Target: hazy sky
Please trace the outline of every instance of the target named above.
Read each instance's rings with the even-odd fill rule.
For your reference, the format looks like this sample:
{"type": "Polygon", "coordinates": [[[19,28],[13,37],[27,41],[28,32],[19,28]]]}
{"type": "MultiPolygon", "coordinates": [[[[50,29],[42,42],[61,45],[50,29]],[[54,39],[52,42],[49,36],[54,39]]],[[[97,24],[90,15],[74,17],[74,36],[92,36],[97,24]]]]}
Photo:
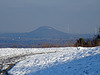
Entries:
{"type": "Polygon", "coordinates": [[[27,32],[32,31],[37,28],[41,26],[50,26],[55,28],[59,30],[64,32],[68,32],[68,26],[69,28],[69,32],[72,33],[94,33],[95,27],[96,27],[100,26],[100,0],[0,0],[0,33],[9,32],[27,32]]]}

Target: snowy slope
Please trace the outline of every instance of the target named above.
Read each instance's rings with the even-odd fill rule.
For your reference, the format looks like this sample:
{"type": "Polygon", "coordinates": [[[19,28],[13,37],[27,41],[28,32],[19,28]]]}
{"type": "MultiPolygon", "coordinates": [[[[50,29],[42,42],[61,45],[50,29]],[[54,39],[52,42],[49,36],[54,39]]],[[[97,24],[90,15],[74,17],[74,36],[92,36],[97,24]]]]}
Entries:
{"type": "MultiPolygon", "coordinates": [[[[52,50],[56,51],[54,53],[50,53],[40,54],[30,56],[29,58],[18,63],[9,71],[9,74],[18,75],[100,75],[100,47],[87,48],[79,47],[78,48],[74,47],[68,47],[64,48],[48,48],[38,49],[40,50],[36,49],[36,50],[40,52],[41,51],[54,51],[52,50]],[[57,51],[58,50],[60,51],[57,51]]],[[[32,50],[34,51],[34,49],[29,49],[32,50]]]]}
{"type": "Polygon", "coordinates": [[[15,56],[28,54],[33,53],[33,54],[47,52],[51,52],[60,51],[61,49],[60,50],[55,48],[49,49],[48,47],[48,51],[46,47],[46,49],[38,48],[0,48],[0,58],[5,58],[5,59],[9,57],[14,57],[15,56]]]}

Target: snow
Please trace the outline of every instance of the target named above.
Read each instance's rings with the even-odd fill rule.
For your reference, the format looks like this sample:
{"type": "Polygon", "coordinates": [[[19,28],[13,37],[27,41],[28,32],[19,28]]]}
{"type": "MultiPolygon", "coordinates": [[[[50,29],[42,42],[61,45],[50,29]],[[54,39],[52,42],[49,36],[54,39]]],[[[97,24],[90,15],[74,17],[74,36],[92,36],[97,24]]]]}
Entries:
{"type": "Polygon", "coordinates": [[[10,56],[16,54],[16,55],[24,53],[24,54],[27,53],[38,53],[45,52],[42,54],[38,54],[29,56],[28,58],[24,60],[17,63],[8,73],[14,75],[100,75],[100,47],[87,47],[89,48],[85,47],[63,47],[59,48],[25,48],[19,49],[15,48],[15,49],[10,48],[6,49],[7,48],[3,49],[0,49],[0,56],[3,57],[1,56],[6,56],[6,54],[10,56]],[[6,52],[4,51],[2,50],[6,50],[6,52]],[[11,51],[10,53],[8,52],[11,51]]]}
{"type": "MultiPolygon", "coordinates": [[[[56,48],[45,50],[47,49],[37,48],[0,48],[0,58],[4,58],[13,57],[15,56],[28,54],[32,53],[36,54],[36,53],[49,52],[55,52],[56,50],[56,48]]],[[[58,49],[57,51],[59,51],[58,49]]]]}

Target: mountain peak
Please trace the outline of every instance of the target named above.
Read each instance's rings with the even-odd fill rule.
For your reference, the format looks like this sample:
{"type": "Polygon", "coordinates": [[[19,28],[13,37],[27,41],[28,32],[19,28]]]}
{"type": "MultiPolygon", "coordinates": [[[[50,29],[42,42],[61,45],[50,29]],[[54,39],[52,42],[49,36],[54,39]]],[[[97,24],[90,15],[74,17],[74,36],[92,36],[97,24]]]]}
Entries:
{"type": "Polygon", "coordinates": [[[51,32],[57,30],[52,27],[48,26],[42,26],[40,27],[35,30],[30,33],[32,33],[37,32],[35,33],[39,32],[38,33],[44,32],[42,33],[47,32],[51,32]]]}
{"type": "Polygon", "coordinates": [[[53,27],[47,26],[42,26],[37,29],[40,29],[44,30],[55,29],[53,27]]]}
{"type": "Polygon", "coordinates": [[[35,38],[46,38],[44,39],[48,38],[51,39],[54,38],[52,39],[57,38],[55,39],[59,38],[57,39],[61,38],[59,39],[64,38],[68,38],[70,36],[68,34],[55,29],[52,27],[47,26],[44,26],[40,27],[33,31],[29,33],[30,35],[31,36],[35,38]]]}

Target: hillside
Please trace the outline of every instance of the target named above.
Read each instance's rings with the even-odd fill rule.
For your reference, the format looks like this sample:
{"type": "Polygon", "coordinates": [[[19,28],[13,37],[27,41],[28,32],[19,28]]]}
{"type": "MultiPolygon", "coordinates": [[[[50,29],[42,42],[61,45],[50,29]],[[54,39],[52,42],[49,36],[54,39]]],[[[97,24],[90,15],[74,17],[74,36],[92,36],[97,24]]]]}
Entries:
{"type": "MultiPolygon", "coordinates": [[[[7,55],[5,54],[8,54],[9,57],[19,56],[24,53],[25,54],[29,54],[28,58],[17,63],[16,64],[12,69],[10,69],[8,73],[12,75],[100,75],[100,47],[88,47],[90,48],[84,47],[61,47],[59,48],[24,48],[20,49],[18,48],[12,49],[14,48],[8,48],[0,49],[0,54],[1,54],[0,56],[3,60],[7,55]],[[30,56],[30,53],[32,53],[34,54],[30,56]]],[[[17,61],[16,59],[15,57],[15,61],[17,61]]]]}

